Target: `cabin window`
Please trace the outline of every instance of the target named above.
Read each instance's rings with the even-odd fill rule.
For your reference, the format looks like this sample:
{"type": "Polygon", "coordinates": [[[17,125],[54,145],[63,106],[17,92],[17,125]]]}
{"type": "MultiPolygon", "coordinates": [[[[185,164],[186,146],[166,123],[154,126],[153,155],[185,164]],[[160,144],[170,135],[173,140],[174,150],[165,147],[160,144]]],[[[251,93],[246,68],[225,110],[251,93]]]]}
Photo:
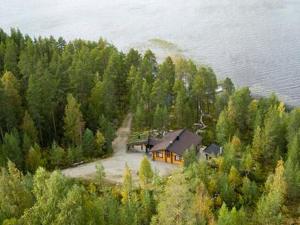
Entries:
{"type": "Polygon", "coordinates": [[[161,152],[156,152],[156,157],[163,158],[163,153],[161,152]]]}
{"type": "Polygon", "coordinates": [[[166,157],[170,157],[170,152],[168,151],[164,152],[166,153],[166,157]]]}
{"type": "Polygon", "coordinates": [[[175,155],[175,161],[181,161],[182,157],[178,155],[175,155]]]}

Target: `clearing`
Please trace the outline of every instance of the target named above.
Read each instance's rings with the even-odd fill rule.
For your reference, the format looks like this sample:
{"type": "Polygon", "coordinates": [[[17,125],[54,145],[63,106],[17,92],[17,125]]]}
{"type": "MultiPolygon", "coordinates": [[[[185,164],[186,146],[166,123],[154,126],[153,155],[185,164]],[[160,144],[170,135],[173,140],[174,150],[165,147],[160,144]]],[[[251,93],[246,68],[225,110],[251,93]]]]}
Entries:
{"type": "MultiPolygon", "coordinates": [[[[99,162],[103,165],[106,175],[106,179],[111,182],[115,182],[118,183],[122,182],[122,177],[126,162],[130,168],[132,172],[133,179],[136,180],[138,179],[137,173],[141,161],[145,155],[144,153],[126,152],[127,142],[130,132],[132,117],[129,113],[126,117],[122,125],[117,132],[117,136],[113,142],[113,146],[114,152],[112,156],[108,158],[98,160],[94,162],[84,164],[74,167],[62,170],[63,174],[69,177],[76,178],[92,178],[96,171],[96,166],[99,162]]],[[[180,167],[172,164],[168,164],[163,162],[153,161],[149,157],[149,160],[151,163],[153,170],[157,171],[161,176],[165,176],[169,174],[177,168],[180,167]]]]}

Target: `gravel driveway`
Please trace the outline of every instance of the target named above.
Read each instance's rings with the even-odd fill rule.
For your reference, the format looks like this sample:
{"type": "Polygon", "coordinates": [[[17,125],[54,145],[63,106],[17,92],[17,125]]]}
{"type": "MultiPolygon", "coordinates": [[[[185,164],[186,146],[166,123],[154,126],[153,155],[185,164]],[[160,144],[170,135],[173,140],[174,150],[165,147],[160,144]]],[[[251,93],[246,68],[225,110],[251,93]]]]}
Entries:
{"type": "MultiPolygon", "coordinates": [[[[126,162],[132,171],[133,179],[137,181],[137,172],[139,168],[140,162],[145,155],[144,153],[126,153],[126,147],[128,138],[130,131],[132,116],[128,115],[125,119],[122,126],[118,129],[116,138],[113,142],[113,146],[114,152],[113,156],[109,158],[103,159],[93,162],[84,164],[74,167],[62,170],[62,173],[67,176],[74,178],[90,178],[95,174],[96,170],[95,166],[100,162],[104,167],[106,175],[106,179],[109,181],[116,182],[118,183],[122,181],[122,177],[125,165],[126,162]]],[[[175,165],[169,164],[163,162],[153,161],[149,158],[153,169],[157,171],[161,176],[165,176],[169,174],[174,170],[180,167],[175,165]]]]}

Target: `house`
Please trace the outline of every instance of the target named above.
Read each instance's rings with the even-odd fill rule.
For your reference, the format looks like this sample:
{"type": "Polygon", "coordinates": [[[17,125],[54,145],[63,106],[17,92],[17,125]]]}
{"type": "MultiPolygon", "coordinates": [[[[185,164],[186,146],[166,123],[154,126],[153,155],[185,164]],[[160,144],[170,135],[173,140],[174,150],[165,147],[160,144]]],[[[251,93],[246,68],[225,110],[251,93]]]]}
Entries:
{"type": "Polygon", "coordinates": [[[176,131],[167,133],[163,138],[150,149],[150,151],[152,155],[152,159],[154,160],[163,161],[169,163],[178,164],[182,164],[183,162],[183,156],[184,152],[190,148],[191,146],[195,146],[197,152],[198,152],[202,139],[201,137],[185,129],[181,129],[176,131]]]}
{"type": "Polygon", "coordinates": [[[203,153],[206,159],[210,159],[211,158],[216,157],[222,154],[223,150],[220,146],[214,143],[206,147],[203,151],[203,153]]]}

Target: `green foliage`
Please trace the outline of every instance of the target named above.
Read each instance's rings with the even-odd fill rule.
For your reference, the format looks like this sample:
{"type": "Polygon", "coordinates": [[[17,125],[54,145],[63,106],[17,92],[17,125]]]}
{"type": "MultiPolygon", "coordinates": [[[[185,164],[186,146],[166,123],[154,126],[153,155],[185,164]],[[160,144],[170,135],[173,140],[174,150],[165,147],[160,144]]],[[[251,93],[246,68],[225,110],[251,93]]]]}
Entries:
{"type": "Polygon", "coordinates": [[[150,162],[148,160],[146,156],[144,156],[144,157],[140,164],[139,173],[139,178],[141,186],[144,187],[151,183],[152,183],[153,173],[150,162]]]}
{"type": "Polygon", "coordinates": [[[102,156],[103,154],[103,147],[105,143],[105,138],[102,133],[98,130],[96,133],[95,138],[96,152],[95,152],[96,154],[94,155],[98,156],[102,156]]]}
{"type": "Polygon", "coordinates": [[[33,173],[35,172],[35,171],[38,167],[43,165],[41,152],[40,148],[36,143],[34,146],[30,148],[27,154],[26,159],[26,166],[27,170],[33,173]]]}
{"type": "Polygon", "coordinates": [[[297,108],[288,113],[274,94],[267,98],[253,99],[248,88],[236,90],[229,78],[218,84],[212,68],[197,65],[191,60],[166,58],[161,64],[157,63],[155,55],[149,50],[142,55],[132,48],[126,55],[102,39],[96,42],[77,40],[67,42],[61,38],[32,38],[13,28],[9,35],[0,29],[0,165],[4,167],[9,159],[25,172],[35,172],[34,179],[29,175],[25,176],[9,162],[8,169],[2,169],[0,187],[0,224],[108,224],[112,225],[153,224],[248,224],[281,224],[285,217],[292,217],[288,212],[298,213],[293,207],[299,203],[299,140],[300,114],[297,108]],[[49,173],[38,167],[43,166],[49,169],[66,167],[76,162],[112,153],[112,144],[116,129],[129,111],[133,116],[133,126],[138,131],[145,131],[150,129],[165,130],[205,125],[205,129],[201,129],[204,145],[216,142],[225,148],[223,154],[215,159],[197,161],[193,151],[185,155],[185,168],[168,178],[160,177],[157,172],[152,171],[149,161],[143,159],[139,173],[141,186],[135,186],[135,178],[127,166],[122,186],[104,185],[104,167],[98,166],[95,182],[68,179],[58,172],[49,173]],[[280,158],[287,161],[279,163],[274,175],[267,178],[280,158]],[[223,87],[223,93],[215,93],[219,84],[223,87]]]}
{"type": "Polygon", "coordinates": [[[126,204],[131,201],[131,197],[133,188],[132,176],[131,171],[126,162],[124,173],[123,175],[122,192],[121,191],[122,199],[122,203],[125,204],[126,204]]]}
{"type": "Polygon", "coordinates": [[[5,119],[6,129],[10,131],[12,129],[18,126],[19,122],[20,124],[22,110],[21,101],[22,101],[21,97],[19,93],[19,83],[15,76],[10,72],[6,72],[2,77],[0,82],[2,82],[4,91],[4,96],[6,104],[3,106],[5,109],[5,119]]]}
{"type": "Polygon", "coordinates": [[[266,183],[266,192],[259,200],[257,204],[257,210],[256,208],[255,218],[256,224],[282,224],[283,215],[282,214],[282,209],[286,193],[286,182],[284,176],[284,170],[283,161],[278,161],[277,166],[275,170],[275,175],[270,175],[266,183]]]}
{"type": "MultiPolygon", "coordinates": [[[[27,182],[27,178],[16,168],[15,164],[10,161],[7,164],[7,169],[2,167],[0,178],[0,221],[1,225],[5,219],[14,218],[20,218],[23,214],[25,209],[31,207],[33,203],[33,197],[31,192],[30,187],[27,182]]],[[[8,223],[8,221],[5,222],[8,223]]]]}
{"type": "Polygon", "coordinates": [[[286,166],[285,175],[288,186],[288,197],[291,199],[296,199],[300,197],[300,192],[299,194],[300,186],[300,152],[299,150],[300,148],[299,131],[298,134],[294,136],[294,137],[290,144],[289,142],[287,158],[285,166],[286,166]]]}
{"type": "Polygon", "coordinates": [[[158,213],[157,217],[154,217],[151,224],[164,225],[170,225],[179,224],[177,225],[186,224],[194,224],[194,219],[192,216],[192,211],[190,207],[191,195],[188,189],[188,187],[185,181],[184,175],[180,174],[174,174],[167,182],[165,190],[160,197],[161,199],[158,205],[157,209],[158,213]]]}
{"type": "Polygon", "coordinates": [[[96,184],[100,187],[104,186],[103,185],[104,179],[106,175],[104,169],[103,165],[101,164],[97,164],[96,167],[96,178],[95,176],[96,184]]]}
{"type": "Polygon", "coordinates": [[[168,124],[168,113],[167,108],[166,106],[162,107],[161,108],[158,104],[157,106],[154,114],[153,121],[153,127],[159,130],[165,130],[167,128],[168,124]]]}
{"type": "Polygon", "coordinates": [[[94,135],[92,131],[90,129],[86,128],[83,136],[82,146],[83,154],[86,156],[90,156],[94,154],[95,148],[94,135]]]}
{"type": "Polygon", "coordinates": [[[53,143],[52,148],[50,150],[49,157],[50,161],[50,165],[53,167],[60,167],[64,165],[65,164],[65,160],[66,154],[63,148],[62,148],[55,143],[53,143]]]}
{"type": "Polygon", "coordinates": [[[18,132],[15,130],[14,129],[11,133],[7,133],[4,135],[2,147],[2,152],[4,159],[9,160],[10,160],[16,164],[18,168],[23,168],[23,161],[24,157],[22,152],[20,144],[20,140],[18,132]]]}
{"type": "Polygon", "coordinates": [[[193,145],[189,150],[184,153],[183,157],[184,163],[184,167],[188,168],[189,166],[198,161],[197,156],[196,148],[193,145]]]}
{"type": "Polygon", "coordinates": [[[75,145],[78,145],[82,143],[82,136],[84,125],[84,123],[82,115],[80,109],[80,104],[78,104],[75,98],[70,94],[69,93],[67,100],[67,104],[65,110],[64,124],[65,134],[66,139],[71,143],[75,145]]]}
{"type": "Polygon", "coordinates": [[[231,211],[229,210],[228,209],[225,203],[224,202],[219,212],[219,214],[218,225],[234,225],[247,224],[246,215],[243,209],[237,210],[236,209],[234,206],[231,211]]]}

